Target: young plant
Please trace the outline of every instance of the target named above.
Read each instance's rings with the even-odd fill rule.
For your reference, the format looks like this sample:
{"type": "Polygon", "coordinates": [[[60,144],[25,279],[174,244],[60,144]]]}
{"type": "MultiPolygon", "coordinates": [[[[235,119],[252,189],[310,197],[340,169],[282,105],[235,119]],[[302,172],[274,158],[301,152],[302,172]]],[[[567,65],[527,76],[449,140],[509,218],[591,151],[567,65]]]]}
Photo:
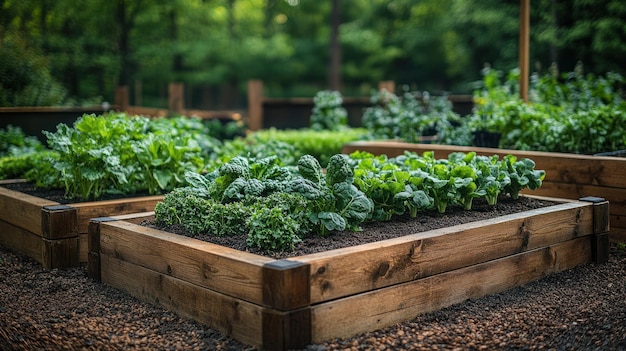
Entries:
{"type": "Polygon", "coordinates": [[[545,170],[535,170],[535,162],[529,158],[524,158],[518,161],[516,157],[512,155],[508,155],[504,157],[503,161],[509,173],[510,183],[503,189],[514,199],[518,199],[520,191],[526,188],[533,190],[539,188],[542,184],[542,182],[545,177],[545,170]]]}

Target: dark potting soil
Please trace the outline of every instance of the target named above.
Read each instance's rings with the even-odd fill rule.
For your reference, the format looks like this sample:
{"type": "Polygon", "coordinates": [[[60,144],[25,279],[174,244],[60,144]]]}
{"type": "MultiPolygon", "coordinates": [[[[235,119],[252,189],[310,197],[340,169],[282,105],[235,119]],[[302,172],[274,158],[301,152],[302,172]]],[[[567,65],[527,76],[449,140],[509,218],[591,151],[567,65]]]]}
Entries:
{"type": "Polygon", "coordinates": [[[361,226],[362,230],[357,232],[349,231],[334,232],[327,237],[312,235],[296,245],[294,250],[289,252],[272,252],[246,246],[246,235],[239,235],[218,237],[210,234],[191,234],[181,225],[166,226],[158,224],[151,220],[144,221],[141,225],[191,237],[223,246],[274,258],[285,258],[320,252],[384,240],[441,228],[497,217],[554,205],[558,204],[558,202],[529,197],[521,197],[515,200],[507,196],[501,196],[495,206],[488,205],[484,199],[475,199],[472,210],[468,211],[456,206],[449,206],[443,215],[434,210],[421,213],[415,218],[405,215],[396,217],[390,222],[371,222],[365,223],[361,226]]]}
{"type": "Polygon", "coordinates": [[[17,182],[13,183],[9,183],[0,185],[1,186],[11,190],[16,191],[37,197],[46,199],[57,202],[61,204],[79,203],[84,202],[97,201],[112,200],[124,198],[131,198],[145,196],[149,196],[148,192],[141,192],[133,194],[105,194],[97,199],[93,199],[71,198],[66,196],[65,189],[60,188],[54,189],[48,189],[38,188],[31,182],[17,182]]]}

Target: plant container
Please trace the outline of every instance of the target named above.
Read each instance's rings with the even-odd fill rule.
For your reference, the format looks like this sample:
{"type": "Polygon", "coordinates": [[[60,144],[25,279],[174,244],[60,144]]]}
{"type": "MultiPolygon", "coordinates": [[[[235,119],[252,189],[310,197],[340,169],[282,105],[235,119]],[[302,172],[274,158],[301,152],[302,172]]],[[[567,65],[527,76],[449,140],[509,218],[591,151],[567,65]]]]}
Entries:
{"type": "Polygon", "coordinates": [[[121,218],[95,218],[89,224],[89,275],[106,284],[121,289],[142,300],[162,305],[182,316],[194,319],[247,344],[270,350],[302,349],[309,344],[383,328],[465,300],[503,291],[578,265],[608,260],[608,202],[600,198],[588,198],[581,201],[546,198],[559,204],[514,214],[404,236],[382,241],[278,260],[210,243],[136,224],[149,217],[144,215],[121,218]]]}
{"type": "Polygon", "coordinates": [[[39,262],[46,268],[63,268],[76,266],[87,262],[87,236],[89,220],[95,217],[112,216],[133,213],[152,211],[157,202],[163,200],[164,195],[126,198],[111,200],[63,204],[3,187],[2,184],[20,182],[20,180],[5,180],[0,183],[0,245],[25,255],[39,262]]]}
{"type": "Polygon", "coordinates": [[[385,154],[390,158],[402,154],[405,150],[421,154],[426,151],[434,151],[436,158],[447,158],[450,153],[475,151],[478,155],[498,155],[502,157],[508,154],[514,155],[518,158],[531,158],[536,164],[536,169],[546,170],[546,174],[542,186],[538,189],[525,192],[543,196],[572,199],[577,199],[588,196],[596,196],[604,198],[610,202],[610,221],[611,225],[610,240],[614,242],[626,242],[626,157],[600,156],[560,153],[472,147],[432,144],[428,145],[391,141],[350,142],[343,147],[342,152],[348,154],[358,150],[369,152],[376,155],[385,154]]]}

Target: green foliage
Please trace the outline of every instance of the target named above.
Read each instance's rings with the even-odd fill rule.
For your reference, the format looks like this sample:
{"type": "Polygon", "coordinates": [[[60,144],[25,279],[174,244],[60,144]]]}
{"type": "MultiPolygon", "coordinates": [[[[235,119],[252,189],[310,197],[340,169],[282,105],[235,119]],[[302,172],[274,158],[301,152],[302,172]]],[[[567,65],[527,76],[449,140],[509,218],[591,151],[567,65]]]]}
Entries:
{"type": "Polygon", "coordinates": [[[591,74],[583,75],[581,65],[576,71],[558,75],[556,71],[547,75],[533,75],[530,93],[531,102],[527,104],[520,100],[516,88],[520,74],[516,71],[511,72],[505,82],[500,81],[501,72],[488,68],[484,70],[483,88],[475,93],[475,113],[464,121],[463,130],[469,132],[482,129],[502,133],[500,147],[516,149],[589,154],[626,149],[626,103],[623,99],[624,79],[620,74],[612,73],[598,77],[591,74]]]}
{"type": "Polygon", "coordinates": [[[299,159],[297,171],[290,167],[281,166],[275,157],[256,159],[239,156],[233,158],[218,169],[207,174],[188,172],[186,176],[188,186],[176,189],[166,195],[164,200],[156,205],[155,216],[157,222],[168,225],[181,225],[194,235],[201,233],[211,235],[225,235],[246,234],[248,246],[274,252],[291,250],[308,234],[315,233],[325,238],[334,231],[350,230],[358,232],[360,224],[371,220],[382,221],[407,212],[414,218],[422,211],[435,208],[443,214],[449,204],[458,205],[467,210],[471,210],[472,200],[479,197],[486,197],[492,205],[496,204],[498,195],[506,193],[515,198],[525,188],[535,189],[541,185],[545,172],[534,170],[534,161],[527,159],[517,160],[510,155],[504,158],[477,156],[474,152],[450,154],[448,159],[436,160],[432,151],[420,155],[408,152],[394,158],[357,151],[350,155],[336,154],[331,157],[325,172],[315,157],[307,154],[299,159]]]}
{"type": "Polygon", "coordinates": [[[452,105],[446,96],[435,97],[426,92],[420,93],[405,91],[401,97],[387,91],[383,90],[374,94],[371,100],[374,106],[365,110],[362,119],[362,123],[369,133],[367,139],[398,139],[408,142],[420,142],[420,137],[436,135],[444,142],[452,141],[454,128],[459,125],[461,120],[460,116],[452,111],[452,105]]]}
{"type": "MultiPolygon", "coordinates": [[[[27,42],[14,33],[0,36],[0,106],[50,106],[61,105],[65,100],[66,94],[65,90],[51,75],[45,58],[34,49],[30,47],[27,42]]],[[[2,27],[0,22],[0,32],[2,27]]]]}
{"type": "MultiPolygon", "coordinates": [[[[142,82],[143,102],[150,106],[161,106],[160,94],[168,81],[184,82],[192,97],[209,89],[225,93],[211,100],[223,103],[225,97],[243,93],[242,83],[249,79],[262,79],[271,96],[311,96],[326,86],[327,56],[329,36],[330,3],[302,1],[106,1],[84,0],[79,8],[70,0],[52,1],[3,1],[0,24],[4,32],[24,41],[24,46],[39,52],[48,59],[50,74],[65,87],[71,97],[80,100],[104,95],[110,102],[115,85],[142,82]]],[[[469,83],[481,77],[476,69],[486,62],[508,69],[518,66],[519,2],[491,0],[465,0],[377,1],[351,0],[342,5],[339,39],[342,57],[342,88],[344,95],[364,96],[383,79],[418,86],[420,90],[470,92],[469,83]]],[[[573,69],[577,61],[583,61],[596,74],[612,71],[626,73],[620,59],[626,55],[624,43],[626,5],[619,0],[554,1],[537,0],[531,5],[531,61],[544,70],[554,61],[563,69],[573,69]]]]}
{"type": "MultiPolygon", "coordinates": [[[[253,149],[257,147],[265,148],[263,144],[281,142],[289,145],[294,148],[292,156],[284,159],[283,162],[289,165],[294,165],[299,158],[305,155],[312,155],[322,164],[327,164],[331,156],[341,152],[341,150],[346,143],[362,139],[367,132],[365,129],[357,128],[349,128],[339,131],[333,131],[327,130],[317,131],[310,129],[286,130],[279,130],[274,128],[260,130],[247,136],[245,141],[250,144],[249,148],[253,149]]],[[[278,150],[284,153],[288,151],[281,147],[278,150]]]]}
{"type": "Polygon", "coordinates": [[[347,162],[347,156],[339,154],[332,157],[326,175],[313,155],[305,155],[299,161],[299,171],[293,172],[291,168],[280,166],[276,157],[256,159],[239,156],[233,158],[218,169],[205,175],[192,172],[186,174],[188,187],[172,191],[155,207],[155,217],[159,223],[182,225],[193,233],[205,233],[219,235],[229,233],[247,233],[247,242],[250,246],[272,251],[290,250],[305,235],[311,232],[327,235],[334,230],[358,230],[358,224],[366,220],[372,208],[368,199],[352,185],[351,169],[347,162]],[[239,227],[229,229],[230,225],[239,227]]]}
{"type": "Polygon", "coordinates": [[[329,91],[328,90],[318,92],[313,99],[314,103],[310,123],[311,129],[318,131],[323,130],[341,130],[347,128],[347,113],[346,109],[342,107],[343,101],[342,94],[338,91],[329,91]]]}
{"type": "Polygon", "coordinates": [[[203,166],[202,151],[192,133],[178,132],[160,125],[167,122],[140,117],[130,117],[123,114],[110,113],[101,116],[91,115],[83,115],[70,127],[64,124],[59,124],[55,133],[44,131],[51,149],[59,153],[59,157],[52,164],[57,173],[58,180],[64,184],[68,196],[89,199],[97,198],[106,193],[118,193],[129,194],[145,191],[151,194],[157,194],[166,192],[184,184],[183,174],[187,171],[199,171],[203,166]]]}
{"type": "Polygon", "coordinates": [[[19,126],[8,125],[4,128],[0,128],[0,157],[7,156],[19,156],[30,153],[43,150],[44,146],[35,136],[27,136],[19,126]]]}
{"type": "Polygon", "coordinates": [[[447,159],[435,159],[433,152],[425,152],[422,156],[411,152],[389,159],[385,155],[375,156],[366,152],[354,152],[350,156],[354,169],[354,183],[374,204],[373,220],[390,220],[395,215],[400,215],[408,211],[413,218],[419,211],[436,208],[438,212],[444,213],[450,204],[456,204],[467,210],[471,210],[474,198],[486,198],[490,205],[495,205],[500,194],[508,194],[516,200],[520,191],[526,188],[535,189],[541,186],[546,172],[534,169],[534,162],[529,159],[517,160],[510,155],[500,160],[495,155],[491,157],[477,156],[474,152],[464,153],[451,153],[447,159]]]}
{"type": "Polygon", "coordinates": [[[316,159],[309,155],[301,158],[298,163],[298,168],[302,177],[292,181],[291,190],[301,194],[310,202],[308,210],[311,222],[317,226],[317,232],[324,236],[335,230],[341,231],[346,229],[358,230],[358,225],[370,217],[373,207],[371,200],[353,185],[353,170],[346,155],[336,154],[331,157],[327,167],[327,171],[324,178],[321,166],[316,159]]]}

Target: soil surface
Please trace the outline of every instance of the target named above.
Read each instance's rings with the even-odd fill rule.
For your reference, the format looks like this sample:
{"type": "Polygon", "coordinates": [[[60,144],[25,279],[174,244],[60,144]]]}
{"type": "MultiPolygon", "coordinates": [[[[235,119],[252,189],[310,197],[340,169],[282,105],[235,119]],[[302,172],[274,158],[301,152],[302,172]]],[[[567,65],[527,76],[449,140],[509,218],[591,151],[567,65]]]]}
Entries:
{"type": "MultiPolygon", "coordinates": [[[[1,186],[11,190],[17,191],[37,197],[43,198],[63,204],[67,204],[85,202],[96,201],[92,199],[74,198],[67,197],[65,189],[60,188],[50,189],[36,188],[32,182],[16,182],[12,183],[2,184],[1,186]]],[[[145,196],[149,196],[148,192],[139,192],[141,193],[129,194],[105,194],[96,200],[98,201],[107,200],[111,200],[123,198],[129,198],[145,196]]]]}

